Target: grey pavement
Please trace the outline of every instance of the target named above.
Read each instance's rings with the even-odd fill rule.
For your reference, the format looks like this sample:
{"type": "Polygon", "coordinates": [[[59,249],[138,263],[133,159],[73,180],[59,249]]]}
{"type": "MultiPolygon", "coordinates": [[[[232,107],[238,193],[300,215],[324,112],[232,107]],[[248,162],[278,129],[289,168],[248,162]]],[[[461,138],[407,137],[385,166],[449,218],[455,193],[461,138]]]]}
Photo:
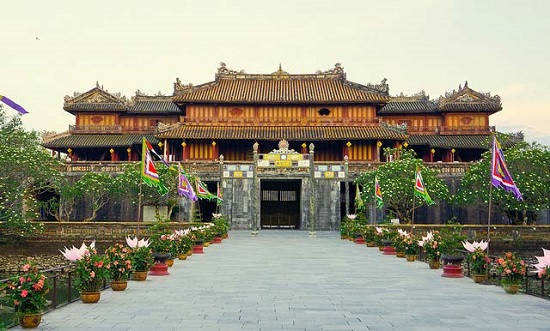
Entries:
{"type": "Polygon", "coordinates": [[[524,294],[508,295],[498,286],[475,284],[470,278],[452,279],[441,277],[441,270],[432,270],[423,262],[408,262],[404,259],[383,255],[379,250],[339,239],[338,232],[318,232],[316,238],[310,238],[307,231],[263,231],[255,238],[246,231],[233,231],[223,243],[205,248],[205,254],[192,256],[185,261],[176,260],[168,276],[149,276],[145,282],[130,281],[125,292],[104,291],[98,304],[73,303],[44,315],[39,330],[220,330],[224,331],[243,330],[329,330],[340,331],[365,330],[550,330],[550,301],[524,294]]]}

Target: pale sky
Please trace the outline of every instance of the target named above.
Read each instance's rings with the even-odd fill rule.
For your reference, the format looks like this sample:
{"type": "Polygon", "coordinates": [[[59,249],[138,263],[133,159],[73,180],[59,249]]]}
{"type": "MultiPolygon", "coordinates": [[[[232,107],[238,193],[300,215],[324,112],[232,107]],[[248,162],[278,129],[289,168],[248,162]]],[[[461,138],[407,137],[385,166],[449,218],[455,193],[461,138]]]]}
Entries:
{"type": "MultiPolygon", "coordinates": [[[[0,55],[0,95],[5,95],[29,111],[23,118],[24,126],[30,129],[63,132],[74,122],[74,116],[62,110],[64,96],[93,89],[97,82],[110,92],[118,92],[130,99],[138,89],[145,93],[171,95],[176,76],[184,83],[201,84],[213,80],[220,62],[225,62],[228,68],[253,73],[273,73],[281,63],[283,70],[293,74],[305,74],[332,69],[337,62],[342,64],[349,80],[361,84],[378,83],[387,77],[391,95],[417,93],[423,89],[433,100],[467,82],[472,89],[501,96],[503,110],[489,118],[500,132],[524,131],[527,140],[550,145],[550,65],[550,45],[548,41],[550,30],[550,0],[515,1],[509,0],[403,0],[306,1],[290,0],[264,1],[253,0],[209,1],[188,0],[166,1],[117,0],[75,1],[40,1],[18,0],[2,4],[0,55]]],[[[5,107],[7,114],[13,111],[5,107]]]]}

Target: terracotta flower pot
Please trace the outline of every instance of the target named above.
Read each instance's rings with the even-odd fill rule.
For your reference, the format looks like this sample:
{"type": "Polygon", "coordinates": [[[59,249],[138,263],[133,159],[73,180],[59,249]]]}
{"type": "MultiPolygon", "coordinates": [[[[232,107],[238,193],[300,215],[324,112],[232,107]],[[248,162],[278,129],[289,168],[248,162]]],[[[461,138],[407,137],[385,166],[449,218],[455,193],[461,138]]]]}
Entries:
{"type": "Polygon", "coordinates": [[[486,274],[472,274],[471,276],[473,281],[476,283],[480,283],[486,280],[486,274]]]}
{"type": "Polygon", "coordinates": [[[439,269],[440,267],[440,262],[439,260],[435,261],[437,260],[430,260],[429,262],[428,260],[429,268],[432,269],[439,269]]]}
{"type": "Polygon", "coordinates": [[[520,284],[518,283],[503,283],[502,285],[506,293],[510,294],[514,294],[518,293],[520,288],[520,284]]]}
{"type": "Polygon", "coordinates": [[[416,259],[416,255],[408,255],[406,254],[405,256],[407,261],[410,262],[414,262],[416,259]]]}
{"type": "Polygon", "coordinates": [[[127,281],[125,280],[121,280],[123,281],[111,281],[110,284],[112,290],[115,291],[124,291],[127,287],[127,281]]]}
{"type": "Polygon", "coordinates": [[[144,281],[147,279],[148,271],[134,271],[132,274],[133,278],[132,279],[136,281],[144,281]]]}
{"type": "Polygon", "coordinates": [[[36,314],[22,314],[19,319],[19,325],[23,328],[36,328],[41,322],[41,320],[42,314],[40,313],[36,314]]]}
{"type": "Polygon", "coordinates": [[[99,291],[94,291],[92,292],[81,292],[80,295],[81,301],[84,303],[96,303],[100,300],[101,292],[99,291]]]}

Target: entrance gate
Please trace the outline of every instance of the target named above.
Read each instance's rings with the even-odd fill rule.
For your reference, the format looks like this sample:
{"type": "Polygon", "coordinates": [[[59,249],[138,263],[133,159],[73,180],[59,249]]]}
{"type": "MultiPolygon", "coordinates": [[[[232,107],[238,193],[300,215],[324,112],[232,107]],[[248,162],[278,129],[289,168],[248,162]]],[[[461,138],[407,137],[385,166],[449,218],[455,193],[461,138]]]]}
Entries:
{"type": "Polygon", "coordinates": [[[261,187],[261,212],[260,223],[262,229],[300,229],[300,200],[301,180],[262,180],[260,185],[261,187]]]}

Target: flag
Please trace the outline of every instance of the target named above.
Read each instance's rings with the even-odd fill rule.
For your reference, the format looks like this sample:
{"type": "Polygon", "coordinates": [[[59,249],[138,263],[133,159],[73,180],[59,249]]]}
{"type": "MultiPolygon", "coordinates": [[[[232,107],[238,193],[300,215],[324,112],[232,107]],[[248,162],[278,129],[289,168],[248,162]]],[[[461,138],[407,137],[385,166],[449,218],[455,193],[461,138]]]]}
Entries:
{"type": "Polygon", "coordinates": [[[196,184],[196,194],[198,198],[211,200],[216,198],[216,196],[209,192],[206,185],[199,179],[197,179],[196,184]]]}
{"type": "Polygon", "coordinates": [[[434,203],[429,195],[422,178],[421,173],[419,168],[417,168],[416,173],[414,193],[417,196],[422,198],[426,201],[428,205],[434,204],[434,203]]]}
{"type": "Polygon", "coordinates": [[[155,187],[159,193],[159,194],[164,195],[169,191],[161,182],[157,171],[147,147],[147,140],[143,136],[142,145],[142,153],[141,176],[144,183],[151,187],[155,187]]]}
{"type": "Polygon", "coordinates": [[[383,206],[383,201],[381,188],[378,180],[376,176],[375,178],[375,198],[377,205],[377,206],[380,210],[383,206]]]}
{"type": "Polygon", "coordinates": [[[360,187],[359,189],[359,184],[356,184],[356,189],[355,206],[357,211],[362,211],[364,208],[364,203],[361,196],[360,187]]]}
{"type": "Polygon", "coordinates": [[[523,200],[522,195],[518,188],[514,182],[512,177],[510,173],[507,168],[502,150],[500,144],[493,135],[492,157],[491,168],[491,184],[497,188],[503,188],[505,191],[510,192],[514,195],[517,200],[523,200]]]}
{"type": "Polygon", "coordinates": [[[221,191],[219,181],[217,184],[217,198],[216,196],[217,201],[217,205],[220,206],[223,202],[222,193],[221,191]]]}
{"type": "Polygon", "coordinates": [[[146,140],[145,140],[148,150],[152,153],[164,164],[170,169],[175,170],[164,158],[157,153],[151,144],[151,143],[146,140]]]}
{"type": "Polygon", "coordinates": [[[182,170],[181,165],[182,164],[178,163],[178,194],[188,197],[191,201],[197,201],[198,199],[194,191],[192,186],[182,170]]]}
{"type": "Polygon", "coordinates": [[[14,109],[23,115],[29,113],[23,107],[18,104],[14,102],[10,99],[4,96],[0,95],[0,101],[14,109]]]}

